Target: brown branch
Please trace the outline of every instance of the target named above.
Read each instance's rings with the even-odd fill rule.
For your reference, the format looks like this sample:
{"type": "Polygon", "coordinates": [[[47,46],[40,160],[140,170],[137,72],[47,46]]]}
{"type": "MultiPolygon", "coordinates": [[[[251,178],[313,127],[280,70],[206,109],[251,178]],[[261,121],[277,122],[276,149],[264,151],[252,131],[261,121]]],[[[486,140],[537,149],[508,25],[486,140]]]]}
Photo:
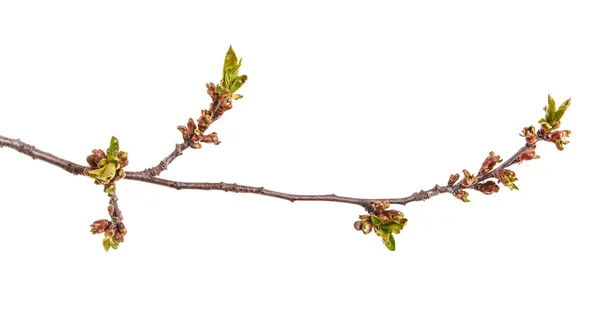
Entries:
{"type": "Polygon", "coordinates": [[[187,141],[181,144],[176,144],[174,151],[162,160],[158,165],[154,167],[148,168],[140,172],[141,173],[146,174],[150,176],[158,176],[162,172],[167,169],[170,164],[179,156],[182,155],[183,151],[190,147],[190,143],[187,141]]]}
{"type": "Polygon", "coordinates": [[[61,168],[72,174],[77,175],[83,175],[83,172],[86,166],[82,166],[77,164],[53,155],[47,152],[42,151],[38,149],[33,146],[20,141],[19,139],[13,139],[5,137],[0,134],[0,147],[8,147],[29,156],[33,159],[38,159],[56,166],[61,168]]]}
{"type": "MultiPolygon", "coordinates": [[[[149,176],[156,176],[160,175],[163,171],[167,170],[168,166],[178,157],[184,153],[182,152],[192,146],[194,142],[189,138],[181,144],[176,144],[175,149],[157,165],[153,167],[144,170],[140,172],[149,176]]],[[[219,106],[219,95],[217,94],[210,105],[209,109],[211,110],[212,121],[205,130],[206,131],[210,126],[215,121],[220,117],[217,113],[219,106]]]]}
{"type": "MultiPolygon", "coordinates": [[[[460,183],[449,186],[442,186],[436,185],[428,190],[422,190],[401,198],[362,198],[339,196],[334,194],[316,195],[305,195],[280,192],[260,187],[241,185],[235,183],[193,182],[182,182],[163,179],[154,176],[147,170],[136,172],[126,172],[125,179],[134,180],[172,188],[179,190],[183,189],[200,190],[217,190],[229,192],[258,194],[290,201],[323,201],[356,204],[365,207],[376,200],[387,201],[391,204],[398,204],[403,205],[416,201],[423,201],[443,193],[453,193],[458,190],[470,188],[475,189],[480,182],[493,177],[496,171],[507,167],[515,163],[516,159],[535,144],[526,144],[508,159],[489,173],[477,176],[477,183],[466,188],[460,183]]],[[[0,147],[6,146],[19,152],[62,168],[76,175],[82,175],[85,167],[63,159],[38,149],[19,140],[0,136],[0,147]]],[[[163,160],[167,165],[178,156],[176,149],[171,155],[163,160]]]]}
{"type": "Polygon", "coordinates": [[[118,205],[118,198],[115,192],[111,195],[109,195],[110,199],[109,201],[109,205],[113,207],[112,211],[113,212],[109,213],[111,217],[111,220],[117,225],[121,224],[122,220],[122,213],[118,205]]]}

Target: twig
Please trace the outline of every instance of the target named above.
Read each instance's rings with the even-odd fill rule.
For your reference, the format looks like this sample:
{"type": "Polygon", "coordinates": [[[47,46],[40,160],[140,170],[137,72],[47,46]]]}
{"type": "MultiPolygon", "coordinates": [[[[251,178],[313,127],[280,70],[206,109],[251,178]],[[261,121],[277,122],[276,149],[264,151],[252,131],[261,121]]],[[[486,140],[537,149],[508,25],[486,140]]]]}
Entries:
{"type": "Polygon", "coordinates": [[[189,141],[188,143],[187,141],[181,144],[176,144],[175,150],[161,161],[157,166],[145,169],[140,173],[146,174],[150,176],[158,176],[162,172],[167,169],[170,164],[179,156],[182,155],[183,151],[190,147],[189,141]]]}

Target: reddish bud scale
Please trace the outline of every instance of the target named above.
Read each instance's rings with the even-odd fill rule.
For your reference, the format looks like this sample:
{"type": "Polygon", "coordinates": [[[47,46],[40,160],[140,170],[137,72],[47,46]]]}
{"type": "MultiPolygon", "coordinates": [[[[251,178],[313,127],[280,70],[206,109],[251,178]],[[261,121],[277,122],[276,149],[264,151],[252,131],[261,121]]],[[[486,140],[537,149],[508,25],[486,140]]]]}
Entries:
{"type": "Polygon", "coordinates": [[[97,150],[93,150],[93,155],[94,159],[96,162],[100,162],[102,160],[106,158],[106,154],[105,153],[103,150],[99,150],[95,149],[97,150]]]}
{"type": "Polygon", "coordinates": [[[486,174],[490,172],[495,166],[498,163],[502,162],[502,159],[492,151],[493,152],[490,152],[488,157],[483,162],[479,171],[479,174],[486,174]]]}
{"type": "Polygon", "coordinates": [[[218,139],[217,133],[213,132],[213,133],[203,136],[201,140],[202,142],[215,144],[216,145],[220,144],[220,142],[218,139]]]}
{"type": "Polygon", "coordinates": [[[470,174],[467,170],[463,170],[464,177],[462,181],[461,180],[461,185],[464,187],[468,187],[472,185],[477,182],[477,177],[474,175],[470,174]]]}
{"type": "Polygon", "coordinates": [[[369,222],[364,222],[361,224],[361,228],[364,234],[367,234],[371,232],[373,228],[373,224],[369,222]]]}
{"type": "Polygon", "coordinates": [[[197,128],[195,123],[193,119],[191,118],[189,118],[187,124],[187,128],[188,132],[194,132],[197,128]]]}
{"type": "Polygon", "coordinates": [[[448,186],[452,186],[453,184],[457,182],[460,176],[457,172],[456,174],[454,174],[450,175],[448,182],[448,186]]]}
{"type": "Polygon", "coordinates": [[[460,200],[464,202],[470,202],[470,200],[468,198],[469,193],[463,190],[459,190],[455,192],[454,191],[453,195],[460,200]]]}
{"type": "Polygon", "coordinates": [[[110,223],[109,221],[105,219],[100,219],[102,220],[97,220],[95,221],[90,225],[91,229],[92,230],[90,230],[92,234],[99,234],[105,232],[106,228],[108,227],[110,223]]]}
{"type": "Polygon", "coordinates": [[[535,149],[537,145],[534,145],[528,149],[520,155],[517,157],[516,161],[517,163],[521,163],[522,161],[526,161],[540,158],[540,156],[538,155],[536,155],[536,153],[535,149]]]}
{"type": "Polygon", "coordinates": [[[528,126],[530,127],[525,127],[520,135],[523,137],[525,137],[527,144],[532,145],[534,145],[537,141],[537,134],[534,126],[528,126]]]}
{"type": "Polygon", "coordinates": [[[570,130],[559,130],[551,132],[550,133],[545,136],[547,136],[549,141],[554,142],[558,150],[564,150],[564,145],[568,144],[569,142],[567,139],[569,136],[571,132],[570,130]]]}
{"type": "Polygon", "coordinates": [[[517,181],[516,175],[514,171],[507,169],[503,169],[496,171],[496,178],[498,178],[498,181],[512,190],[518,190],[518,188],[514,183],[514,181],[517,181]]]}
{"type": "Polygon", "coordinates": [[[105,236],[107,237],[114,236],[115,233],[117,229],[116,225],[113,222],[109,222],[109,226],[107,230],[105,232],[105,236]]]}
{"type": "Polygon", "coordinates": [[[182,134],[183,139],[186,140],[189,138],[189,134],[190,134],[189,130],[185,127],[180,125],[177,128],[182,134]]]}
{"type": "Polygon", "coordinates": [[[493,193],[497,193],[499,190],[499,186],[493,181],[486,181],[486,182],[482,184],[478,184],[477,189],[479,191],[487,195],[489,195],[493,193]]]}

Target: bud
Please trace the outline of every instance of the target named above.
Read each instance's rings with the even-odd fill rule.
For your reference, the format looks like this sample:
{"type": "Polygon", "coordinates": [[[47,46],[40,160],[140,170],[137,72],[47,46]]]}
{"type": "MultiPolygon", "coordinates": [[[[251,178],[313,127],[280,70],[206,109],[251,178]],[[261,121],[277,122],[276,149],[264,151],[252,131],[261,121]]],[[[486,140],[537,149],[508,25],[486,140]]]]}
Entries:
{"type": "Polygon", "coordinates": [[[470,200],[468,198],[469,193],[463,190],[458,190],[453,193],[454,196],[460,200],[461,200],[464,202],[470,202],[470,200]]]}
{"type": "Polygon", "coordinates": [[[555,143],[556,146],[558,150],[564,150],[564,145],[568,144],[567,138],[568,138],[571,132],[570,130],[558,130],[553,132],[549,133],[549,140],[555,143]]]}
{"type": "Polygon", "coordinates": [[[124,224],[122,223],[120,223],[118,227],[119,231],[124,235],[128,234],[127,233],[127,230],[124,224]]]}
{"type": "Polygon", "coordinates": [[[121,168],[125,167],[127,165],[128,161],[128,153],[123,151],[119,151],[118,156],[118,158],[121,164],[121,168]]]}
{"type": "Polygon", "coordinates": [[[94,167],[96,167],[97,163],[94,159],[93,154],[92,155],[88,155],[86,159],[86,163],[87,162],[89,166],[94,167]]]}
{"type": "Polygon", "coordinates": [[[390,205],[389,201],[379,201],[377,200],[373,202],[373,207],[375,210],[379,210],[382,212],[386,209],[390,207],[390,205]]]}
{"type": "Polygon", "coordinates": [[[361,226],[361,228],[364,234],[367,234],[371,232],[373,228],[373,224],[369,222],[363,222],[361,226]]]}
{"type": "Polygon", "coordinates": [[[103,150],[95,149],[91,152],[93,152],[93,156],[95,161],[98,162],[102,161],[101,160],[106,158],[106,155],[104,151],[103,150]]]}
{"type": "Polygon", "coordinates": [[[109,225],[109,221],[105,219],[100,219],[102,220],[97,220],[93,222],[90,226],[91,228],[90,232],[93,234],[97,234],[105,232],[106,229],[109,225]]]}
{"type": "Polygon", "coordinates": [[[448,186],[451,186],[458,181],[458,180],[460,176],[457,172],[456,174],[454,174],[450,175],[450,176],[448,180],[448,186]]]}
{"type": "Polygon", "coordinates": [[[385,215],[389,218],[395,220],[402,219],[404,216],[404,214],[397,210],[389,209],[385,211],[384,210],[384,215],[385,215]]]}
{"type": "Polygon", "coordinates": [[[528,145],[534,145],[537,141],[537,136],[536,131],[534,126],[528,126],[530,127],[525,127],[520,135],[520,136],[525,137],[526,141],[528,145]]]}
{"type": "Polygon", "coordinates": [[[360,221],[356,221],[354,224],[354,228],[358,231],[362,230],[362,224],[363,222],[359,220],[360,221]]]}
{"type": "Polygon", "coordinates": [[[463,170],[464,177],[462,181],[461,180],[461,185],[464,187],[468,187],[472,185],[477,182],[477,179],[475,175],[470,174],[467,170],[463,170]]]}
{"type": "Polygon", "coordinates": [[[517,181],[516,175],[514,171],[507,169],[503,169],[496,171],[496,178],[498,178],[498,181],[512,190],[518,190],[518,188],[514,183],[514,181],[517,181]]]}
{"type": "Polygon", "coordinates": [[[220,142],[218,139],[217,133],[213,132],[213,133],[206,135],[203,136],[201,140],[202,142],[215,144],[216,145],[220,144],[220,142]]]}
{"type": "Polygon", "coordinates": [[[190,131],[185,127],[180,125],[176,127],[182,134],[182,136],[184,140],[188,139],[190,131]]]}
{"type": "Polygon", "coordinates": [[[493,193],[497,193],[499,190],[499,186],[493,181],[488,180],[488,181],[483,184],[479,184],[477,187],[477,190],[487,195],[489,195],[493,193]]]}
{"type": "Polygon", "coordinates": [[[195,123],[193,119],[191,118],[189,118],[187,124],[187,128],[188,132],[194,132],[197,128],[195,123]]]}
{"type": "Polygon", "coordinates": [[[484,160],[480,169],[479,174],[486,174],[490,172],[494,167],[496,164],[502,162],[502,159],[492,151],[493,152],[490,152],[488,157],[484,160]]]}

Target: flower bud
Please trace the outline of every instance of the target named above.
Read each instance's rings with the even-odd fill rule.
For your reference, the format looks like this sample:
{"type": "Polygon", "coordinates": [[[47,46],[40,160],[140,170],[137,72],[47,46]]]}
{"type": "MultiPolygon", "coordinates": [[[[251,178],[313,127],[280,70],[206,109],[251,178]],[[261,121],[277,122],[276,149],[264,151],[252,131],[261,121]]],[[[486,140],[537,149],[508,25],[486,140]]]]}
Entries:
{"type": "Polygon", "coordinates": [[[461,180],[461,185],[464,187],[468,187],[472,185],[477,182],[477,179],[475,175],[470,174],[467,170],[463,170],[464,177],[462,181],[461,180]]]}
{"type": "Polygon", "coordinates": [[[492,151],[493,152],[490,152],[488,157],[486,158],[482,164],[480,169],[479,174],[486,174],[490,172],[494,167],[496,164],[502,162],[502,159],[492,151]]]}
{"type": "Polygon", "coordinates": [[[488,180],[488,181],[482,184],[478,184],[477,189],[479,191],[487,195],[498,192],[499,191],[499,187],[494,181],[488,180]]]}
{"type": "Polygon", "coordinates": [[[496,171],[496,178],[498,178],[498,181],[512,190],[518,190],[518,188],[514,183],[514,181],[517,181],[516,175],[514,171],[507,169],[503,169],[496,171]]]}
{"type": "Polygon", "coordinates": [[[458,180],[460,176],[457,172],[456,174],[454,174],[450,175],[450,176],[448,180],[448,186],[451,186],[458,181],[458,180]]]}
{"type": "Polygon", "coordinates": [[[468,198],[469,193],[463,190],[458,190],[452,194],[454,195],[454,196],[460,200],[461,200],[464,202],[470,202],[470,200],[468,198]]]}
{"type": "Polygon", "coordinates": [[[371,232],[373,228],[373,224],[369,222],[363,222],[361,226],[361,228],[364,234],[367,234],[371,232]]]}
{"type": "Polygon", "coordinates": [[[109,221],[105,219],[100,219],[102,220],[97,220],[93,222],[90,226],[91,228],[90,232],[93,234],[97,234],[105,232],[106,229],[109,225],[109,221]]]}

